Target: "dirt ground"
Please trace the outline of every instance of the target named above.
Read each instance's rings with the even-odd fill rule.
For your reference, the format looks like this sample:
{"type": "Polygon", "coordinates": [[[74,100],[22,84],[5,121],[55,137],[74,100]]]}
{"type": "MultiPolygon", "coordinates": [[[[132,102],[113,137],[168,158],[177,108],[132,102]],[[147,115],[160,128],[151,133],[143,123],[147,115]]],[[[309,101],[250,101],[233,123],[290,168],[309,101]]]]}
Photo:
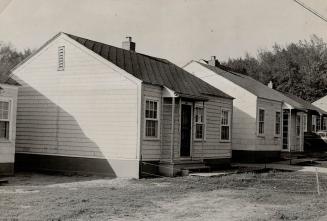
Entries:
{"type": "Polygon", "coordinates": [[[233,174],[221,177],[187,177],[132,180],[124,179],[112,179],[97,177],[67,176],[21,173],[9,179],[9,183],[0,187],[0,220],[128,220],[247,220],[327,220],[327,175],[319,175],[321,195],[317,194],[315,175],[296,172],[266,172],[260,173],[233,174]]]}

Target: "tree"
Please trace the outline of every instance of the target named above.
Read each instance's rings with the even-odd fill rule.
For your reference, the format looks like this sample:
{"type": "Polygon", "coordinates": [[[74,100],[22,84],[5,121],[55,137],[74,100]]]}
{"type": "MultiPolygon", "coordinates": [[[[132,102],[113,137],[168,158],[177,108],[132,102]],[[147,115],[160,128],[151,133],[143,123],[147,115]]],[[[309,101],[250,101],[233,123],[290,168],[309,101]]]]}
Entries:
{"type": "Polygon", "coordinates": [[[10,70],[19,63],[27,57],[32,54],[32,50],[28,49],[27,49],[22,52],[18,52],[11,44],[1,43],[0,44],[0,78],[2,79],[6,78],[9,73],[10,70]]]}
{"type": "Polygon", "coordinates": [[[309,41],[305,40],[289,44],[287,46],[283,47],[277,44],[274,45],[271,50],[259,50],[256,57],[251,57],[248,53],[244,58],[230,59],[223,64],[242,73],[250,76],[266,84],[271,80],[274,84],[274,88],[282,92],[293,94],[311,102],[327,94],[327,49],[326,44],[322,39],[313,34],[309,41]]]}

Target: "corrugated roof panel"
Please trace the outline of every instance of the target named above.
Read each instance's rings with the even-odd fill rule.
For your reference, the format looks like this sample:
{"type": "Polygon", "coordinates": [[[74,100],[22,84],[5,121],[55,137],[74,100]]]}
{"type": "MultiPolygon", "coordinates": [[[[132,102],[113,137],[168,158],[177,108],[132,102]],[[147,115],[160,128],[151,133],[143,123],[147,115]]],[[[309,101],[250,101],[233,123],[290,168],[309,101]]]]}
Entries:
{"type": "Polygon", "coordinates": [[[65,34],[83,45],[119,67],[124,70],[143,81],[143,82],[165,86],[181,94],[188,95],[191,97],[203,97],[203,95],[210,95],[228,98],[232,98],[231,97],[219,90],[211,86],[200,79],[195,77],[181,68],[175,65],[167,60],[146,55],[108,45],[68,34],[65,34]],[[101,44],[102,50],[98,50],[101,44]]]}

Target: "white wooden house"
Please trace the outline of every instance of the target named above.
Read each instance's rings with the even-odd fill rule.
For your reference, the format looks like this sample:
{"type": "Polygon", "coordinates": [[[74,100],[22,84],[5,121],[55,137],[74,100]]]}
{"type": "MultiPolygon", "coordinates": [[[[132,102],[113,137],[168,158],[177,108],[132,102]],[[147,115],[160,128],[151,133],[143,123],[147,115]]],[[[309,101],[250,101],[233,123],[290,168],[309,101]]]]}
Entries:
{"type": "Polygon", "coordinates": [[[304,141],[304,132],[303,127],[305,107],[298,102],[263,84],[246,75],[234,72],[227,68],[219,64],[214,56],[208,61],[192,61],[184,67],[185,70],[200,78],[218,89],[236,98],[233,103],[234,108],[233,113],[232,139],[233,159],[240,161],[267,161],[279,158],[281,151],[291,152],[303,151],[304,141]]]}
{"type": "Polygon", "coordinates": [[[16,82],[11,79],[3,80],[0,84],[0,176],[14,175],[15,148],[16,126],[16,118],[18,86],[16,82]]]}
{"type": "Polygon", "coordinates": [[[19,90],[18,101],[16,161],[19,169],[72,172],[95,173],[121,177],[138,177],[149,174],[157,174],[174,175],[182,169],[201,168],[229,163],[231,156],[232,97],[213,87],[166,60],[135,52],[135,44],[130,38],[122,44],[124,49],[64,33],[59,33],[43,46],[32,56],[12,70],[12,77],[22,85],[19,90]]]}
{"type": "Polygon", "coordinates": [[[327,131],[327,96],[325,96],[321,98],[312,103],[313,106],[317,108],[316,109],[318,108],[317,113],[318,111],[319,115],[317,115],[311,119],[311,130],[314,132],[316,132],[320,130],[327,131]]]}

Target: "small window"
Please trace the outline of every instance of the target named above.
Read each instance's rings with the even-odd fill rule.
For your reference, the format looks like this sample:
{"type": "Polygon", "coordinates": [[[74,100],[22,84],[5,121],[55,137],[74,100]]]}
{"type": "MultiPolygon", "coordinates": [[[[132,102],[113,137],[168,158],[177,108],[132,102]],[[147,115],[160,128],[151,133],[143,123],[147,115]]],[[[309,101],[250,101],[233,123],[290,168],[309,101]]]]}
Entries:
{"type": "Polygon", "coordinates": [[[9,139],[9,132],[10,116],[9,112],[10,108],[9,106],[9,102],[5,101],[0,101],[0,139],[9,139]]]}
{"type": "Polygon", "coordinates": [[[296,115],[296,134],[299,138],[301,131],[301,116],[300,115],[296,115]]]}
{"type": "Polygon", "coordinates": [[[275,135],[280,135],[281,129],[281,112],[276,112],[275,121],[275,135]]]}
{"type": "Polygon", "coordinates": [[[315,115],[312,115],[312,132],[316,132],[317,127],[316,129],[316,127],[317,119],[315,115]]]}
{"type": "Polygon", "coordinates": [[[158,138],[159,124],[158,104],[158,101],[152,100],[146,100],[145,111],[145,137],[150,138],[158,138]]]}
{"type": "Polygon", "coordinates": [[[325,117],[323,117],[322,120],[322,130],[327,130],[327,118],[325,117]]]}
{"type": "Polygon", "coordinates": [[[320,116],[317,116],[317,120],[316,127],[317,129],[315,130],[320,131],[321,129],[321,120],[320,116]]]}
{"type": "Polygon", "coordinates": [[[303,131],[306,132],[307,132],[307,114],[304,114],[303,117],[303,131]]]}
{"type": "Polygon", "coordinates": [[[258,133],[259,135],[263,135],[264,134],[264,130],[265,116],[265,110],[263,109],[259,109],[259,113],[258,128],[258,133]]]}
{"type": "Polygon", "coordinates": [[[205,133],[204,115],[204,108],[202,107],[195,107],[195,139],[204,139],[205,133]]]}
{"type": "Polygon", "coordinates": [[[224,141],[230,141],[230,137],[231,119],[231,111],[229,110],[222,110],[221,115],[221,140],[224,141]]]}
{"type": "Polygon", "coordinates": [[[64,71],[65,65],[65,46],[60,46],[58,49],[58,71],[64,71]]]}

